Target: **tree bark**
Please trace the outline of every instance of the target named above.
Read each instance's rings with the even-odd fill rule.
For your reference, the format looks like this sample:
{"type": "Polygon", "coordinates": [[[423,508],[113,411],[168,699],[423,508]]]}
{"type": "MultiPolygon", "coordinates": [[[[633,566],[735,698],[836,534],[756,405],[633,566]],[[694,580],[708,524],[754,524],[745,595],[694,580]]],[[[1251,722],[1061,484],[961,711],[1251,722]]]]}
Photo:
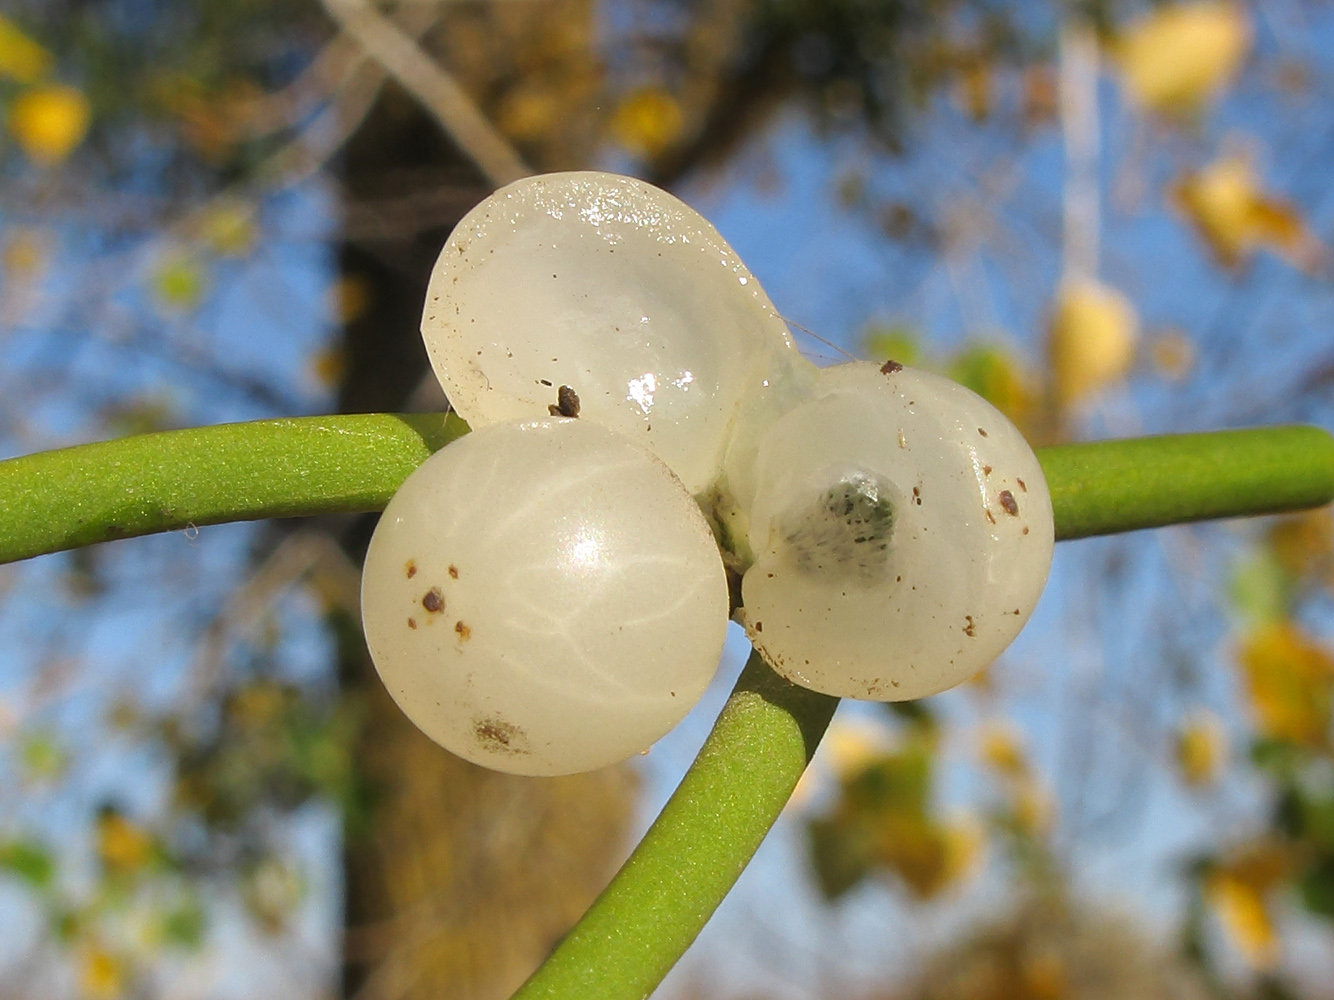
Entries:
{"type": "MultiPolygon", "coordinates": [[[[345,901],[344,995],[362,998],[482,1000],[505,997],[517,988],[606,883],[624,852],[635,801],[633,772],[625,766],[561,779],[525,779],[480,769],[446,752],[421,735],[396,708],[375,675],[357,628],[342,629],[340,674],[345,697],[353,699],[362,720],[355,754],[365,792],[365,815],[349,816],[344,849],[345,901]]],[[[351,412],[402,408],[428,371],[418,327],[430,269],[453,224],[490,189],[450,140],[408,97],[391,84],[348,146],[341,169],[346,226],[339,252],[339,272],[365,306],[346,318],[340,409],[351,412]]],[[[595,88],[590,3],[503,4],[448,13],[437,42],[460,57],[443,59],[491,113],[529,127],[525,156],[544,167],[577,165],[595,88]],[[537,130],[543,107],[562,110],[537,130]]],[[[360,521],[342,541],[360,561],[373,521],[360,521]]]]}

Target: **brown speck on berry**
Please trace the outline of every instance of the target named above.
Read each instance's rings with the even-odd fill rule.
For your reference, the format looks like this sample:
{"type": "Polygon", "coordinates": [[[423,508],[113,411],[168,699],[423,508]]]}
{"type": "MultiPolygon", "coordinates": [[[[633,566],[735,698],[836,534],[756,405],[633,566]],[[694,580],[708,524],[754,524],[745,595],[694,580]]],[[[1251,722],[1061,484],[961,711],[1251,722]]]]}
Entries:
{"type": "Polygon", "coordinates": [[[1023,492],[1027,492],[1027,488],[1025,483],[1022,478],[1016,478],[1017,484],[1023,492]]]}
{"type": "Polygon", "coordinates": [[[407,624],[409,628],[413,630],[417,629],[417,623],[415,619],[410,616],[407,620],[407,624]]]}
{"type": "Polygon", "coordinates": [[[496,718],[475,721],[473,729],[476,739],[482,747],[493,752],[525,754],[529,752],[521,744],[526,741],[524,732],[515,725],[496,718]]]}
{"type": "Polygon", "coordinates": [[[414,559],[409,559],[405,564],[405,574],[408,579],[413,578],[417,572],[417,565],[414,559]]]}
{"type": "Polygon", "coordinates": [[[456,622],[454,629],[461,641],[467,641],[471,636],[471,628],[461,620],[456,622]]]}
{"type": "Polygon", "coordinates": [[[579,397],[573,388],[567,385],[561,385],[558,390],[557,397],[558,402],[548,406],[550,415],[569,418],[578,418],[580,411],[580,402],[579,397]]]}
{"type": "Polygon", "coordinates": [[[998,498],[1001,506],[1005,512],[1011,516],[1018,516],[1019,512],[1019,507],[1011,491],[1004,490],[999,493],[998,498]]]}
{"type": "Polygon", "coordinates": [[[988,435],[984,428],[978,427],[978,432],[981,436],[985,437],[989,436],[988,435]]]}
{"type": "Polygon", "coordinates": [[[880,369],[881,373],[888,375],[902,371],[904,367],[902,364],[894,360],[890,359],[885,362],[880,369]]]}
{"type": "Polygon", "coordinates": [[[459,579],[459,572],[456,566],[452,564],[450,564],[447,571],[451,579],[459,579]]]}
{"type": "Polygon", "coordinates": [[[972,615],[966,615],[965,618],[966,624],[963,629],[964,632],[969,638],[976,638],[975,626],[972,615]]]}
{"type": "Polygon", "coordinates": [[[424,609],[428,612],[434,614],[443,611],[445,604],[442,592],[438,587],[433,587],[422,598],[421,603],[424,609]]]}

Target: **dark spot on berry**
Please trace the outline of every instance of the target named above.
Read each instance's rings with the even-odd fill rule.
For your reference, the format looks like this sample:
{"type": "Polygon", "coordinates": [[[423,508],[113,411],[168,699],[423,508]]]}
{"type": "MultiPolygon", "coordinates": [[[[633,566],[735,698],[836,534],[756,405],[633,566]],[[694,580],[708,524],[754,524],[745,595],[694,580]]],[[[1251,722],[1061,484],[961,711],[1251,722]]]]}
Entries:
{"type": "Polygon", "coordinates": [[[405,574],[408,579],[413,578],[417,572],[417,565],[414,559],[409,559],[405,565],[405,574]]]}
{"type": "Polygon", "coordinates": [[[471,628],[461,620],[456,622],[454,629],[461,641],[467,641],[471,636],[471,628]]]}
{"type": "Polygon", "coordinates": [[[1023,492],[1027,492],[1026,484],[1022,478],[1015,478],[1018,485],[1023,492]]]}
{"type": "Polygon", "coordinates": [[[997,523],[995,518],[990,509],[986,509],[985,514],[989,522],[993,525],[997,523]]]}
{"type": "Polygon", "coordinates": [[[448,568],[448,575],[453,579],[459,579],[459,571],[455,565],[451,564],[448,568]]]}
{"type": "Polygon", "coordinates": [[[913,486],[912,493],[916,505],[920,506],[922,503],[920,495],[920,487],[913,486]]]}
{"type": "Polygon", "coordinates": [[[550,387],[554,385],[551,381],[544,379],[540,379],[539,383],[545,386],[550,387]]]}
{"type": "Polygon", "coordinates": [[[495,752],[515,754],[525,754],[529,752],[522,744],[526,742],[525,735],[519,727],[500,719],[492,718],[474,722],[474,733],[479,744],[486,749],[495,752]]]}
{"type": "Polygon", "coordinates": [[[971,638],[976,638],[974,621],[972,615],[966,615],[965,618],[966,624],[963,630],[965,634],[971,638]]]}
{"type": "Polygon", "coordinates": [[[981,436],[986,437],[988,436],[987,432],[983,428],[979,427],[978,432],[981,436]]]}
{"type": "Polygon", "coordinates": [[[415,619],[410,616],[407,620],[407,624],[409,628],[414,630],[418,627],[415,619]]]}
{"type": "Polygon", "coordinates": [[[422,598],[421,603],[424,609],[430,613],[438,613],[444,610],[445,604],[441,590],[437,587],[433,587],[422,598]]]}
{"type": "Polygon", "coordinates": [[[755,631],[762,633],[763,629],[763,623],[758,620],[755,624],[755,631]]]}
{"type": "Polygon", "coordinates": [[[548,406],[550,415],[571,418],[578,418],[580,411],[580,402],[579,397],[573,388],[567,385],[561,385],[558,390],[557,398],[558,402],[548,406]]]}
{"type": "Polygon", "coordinates": [[[900,363],[891,359],[886,361],[880,369],[881,373],[888,375],[902,371],[904,366],[900,363]]]}
{"type": "Polygon", "coordinates": [[[992,471],[992,467],[988,465],[984,465],[982,468],[984,475],[989,475],[992,471]]]}
{"type": "Polygon", "coordinates": [[[1010,490],[1004,490],[999,493],[998,497],[1000,504],[1007,514],[1011,516],[1018,516],[1019,510],[1018,504],[1010,490]]]}

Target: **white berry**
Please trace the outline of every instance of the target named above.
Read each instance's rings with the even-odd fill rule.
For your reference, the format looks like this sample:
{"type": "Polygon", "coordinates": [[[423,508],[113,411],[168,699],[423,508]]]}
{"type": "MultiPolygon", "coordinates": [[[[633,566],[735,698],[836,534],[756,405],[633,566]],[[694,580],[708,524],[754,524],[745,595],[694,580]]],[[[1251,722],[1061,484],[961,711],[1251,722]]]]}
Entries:
{"type": "Polygon", "coordinates": [[[856,362],[822,370],[816,377],[813,398],[787,412],[764,436],[756,461],[754,501],[749,512],[749,540],[757,561],[744,574],[742,618],[750,637],[773,667],[793,682],[833,695],[889,701],[924,697],[960,683],[990,663],[1018,634],[1037,602],[1049,571],[1054,535],[1050,497],[1037,459],[1017,429],[990,404],[957,384],[920,371],[856,362]]]}
{"type": "Polygon", "coordinates": [[[432,739],[466,759],[495,769],[528,775],[555,775],[592,769],[634,756],[670,730],[698,700],[715,672],[724,638],[729,603],[725,576],[712,535],[698,508],[677,478],[652,454],[605,428],[579,420],[550,419],[483,426],[436,453],[410,476],[389,503],[372,538],[363,575],[362,608],[366,638],[378,672],[400,708],[432,739]]]}
{"type": "Polygon", "coordinates": [[[804,366],[783,322],[752,275],[712,225],[669,193],[631,178],[599,172],[568,172],[525,178],[495,192],[462,219],[438,258],[428,292],[421,326],[431,363],[455,409],[475,427],[506,420],[542,418],[561,403],[560,388],[568,385],[578,400],[580,418],[618,430],[661,457],[694,494],[707,489],[717,478],[738,409],[754,396],[764,397],[792,368],[804,366]]]}

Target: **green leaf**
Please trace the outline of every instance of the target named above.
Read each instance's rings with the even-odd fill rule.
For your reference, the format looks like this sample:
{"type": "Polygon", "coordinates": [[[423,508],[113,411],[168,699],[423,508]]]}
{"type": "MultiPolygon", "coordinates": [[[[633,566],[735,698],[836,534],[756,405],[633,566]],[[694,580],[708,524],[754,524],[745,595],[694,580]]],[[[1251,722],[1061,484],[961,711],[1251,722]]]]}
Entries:
{"type": "Polygon", "coordinates": [[[910,328],[902,326],[871,327],[863,336],[863,348],[869,358],[878,361],[893,360],[905,365],[917,365],[922,356],[917,336],[910,328]]]}
{"type": "Polygon", "coordinates": [[[190,898],[164,914],[160,925],[163,941],[167,945],[189,950],[197,949],[202,943],[207,925],[206,915],[196,899],[190,898]]]}
{"type": "Polygon", "coordinates": [[[1299,892],[1302,903],[1310,911],[1324,917],[1334,919],[1334,855],[1325,855],[1304,873],[1299,884],[1299,892]]]}
{"type": "Polygon", "coordinates": [[[20,839],[0,844],[0,870],[8,872],[35,889],[44,890],[50,886],[54,878],[56,868],[54,858],[48,850],[34,840],[20,839]]]}
{"type": "Polygon", "coordinates": [[[1269,548],[1254,553],[1237,565],[1229,582],[1228,593],[1233,607],[1242,621],[1251,626],[1279,620],[1287,616],[1291,599],[1291,586],[1287,575],[1269,548]]]}

